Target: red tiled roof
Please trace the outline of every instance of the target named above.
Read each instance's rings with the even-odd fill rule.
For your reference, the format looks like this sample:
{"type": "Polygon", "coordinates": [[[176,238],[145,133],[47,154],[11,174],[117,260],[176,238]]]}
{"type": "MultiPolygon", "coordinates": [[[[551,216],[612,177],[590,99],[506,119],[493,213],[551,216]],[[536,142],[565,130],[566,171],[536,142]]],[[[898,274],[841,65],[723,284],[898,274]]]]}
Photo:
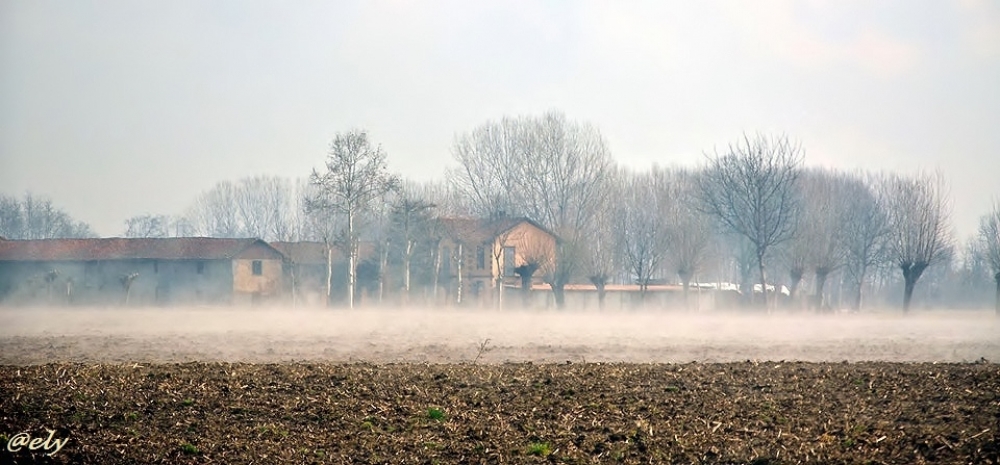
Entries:
{"type": "Polygon", "coordinates": [[[269,247],[266,243],[257,239],[237,239],[190,237],[183,238],[106,238],[84,239],[11,240],[0,242],[0,261],[77,261],[139,259],[231,259],[255,243],[259,243],[269,247]]]}

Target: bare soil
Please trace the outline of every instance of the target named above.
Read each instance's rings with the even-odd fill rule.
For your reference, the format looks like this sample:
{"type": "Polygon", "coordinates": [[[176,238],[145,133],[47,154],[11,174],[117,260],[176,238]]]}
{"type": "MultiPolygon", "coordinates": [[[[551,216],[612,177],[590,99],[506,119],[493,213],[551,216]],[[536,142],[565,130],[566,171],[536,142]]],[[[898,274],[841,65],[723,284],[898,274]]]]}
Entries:
{"type": "Polygon", "coordinates": [[[1000,452],[997,429],[1000,418],[1000,369],[996,364],[744,363],[717,364],[387,364],[239,364],[217,363],[106,365],[58,364],[0,368],[0,430],[9,436],[24,431],[43,438],[51,428],[56,438],[70,438],[63,450],[52,456],[25,450],[0,453],[4,463],[742,463],[997,463],[1000,452]]]}
{"type": "Polygon", "coordinates": [[[921,315],[786,315],[530,312],[232,310],[2,309],[0,321],[0,463],[490,463],[1000,463],[1000,364],[998,320],[987,314],[933,312],[921,315]],[[36,438],[68,439],[60,452],[6,447],[21,432],[36,438]]]}

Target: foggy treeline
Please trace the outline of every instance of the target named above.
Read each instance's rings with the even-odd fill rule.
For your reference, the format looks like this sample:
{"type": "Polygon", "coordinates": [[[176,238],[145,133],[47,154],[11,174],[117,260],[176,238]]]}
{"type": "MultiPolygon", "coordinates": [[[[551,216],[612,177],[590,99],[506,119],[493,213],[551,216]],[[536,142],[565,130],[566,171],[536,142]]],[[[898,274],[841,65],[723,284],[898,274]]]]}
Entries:
{"type": "Polygon", "coordinates": [[[0,194],[0,237],[11,239],[41,239],[95,237],[94,233],[88,224],[74,219],[67,213],[61,209],[54,206],[50,199],[28,193],[19,198],[0,194]]]}
{"type": "MultiPolygon", "coordinates": [[[[452,151],[455,162],[438,181],[422,182],[398,178],[385,171],[386,153],[361,130],[336,135],[324,168],[296,179],[262,176],[222,182],[196,196],[182,216],[140,215],[128,219],[122,232],[125,237],[207,236],[214,237],[254,237],[270,241],[318,241],[341,246],[357,259],[357,240],[375,243],[377,258],[351,266],[350,280],[371,276],[393,293],[432,283],[439,236],[434,218],[460,216],[481,218],[528,217],[560,237],[553,263],[531,263],[558,296],[566,284],[591,284],[601,292],[607,284],[683,284],[685,294],[697,283],[735,283],[749,300],[757,289],[776,289],[756,297],[761,305],[788,304],[805,308],[828,309],[886,305],[910,307],[911,298],[921,306],[977,307],[995,303],[1000,312],[1000,205],[983,214],[977,235],[955,238],[947,183],[940,174],[846,171],[805,166],[805,149],[784,135],[746,134],[707,156],[700,167],[653,166],[639,170],[618,165],[597,127],[569,120],[559,112],[536,116],[504,117],[457,134],[452,151]]],[[[10,239],[91,236],[90,228],[40,200],[27,195],[24,199],[0,198],[0,234],[10,239]]]]}

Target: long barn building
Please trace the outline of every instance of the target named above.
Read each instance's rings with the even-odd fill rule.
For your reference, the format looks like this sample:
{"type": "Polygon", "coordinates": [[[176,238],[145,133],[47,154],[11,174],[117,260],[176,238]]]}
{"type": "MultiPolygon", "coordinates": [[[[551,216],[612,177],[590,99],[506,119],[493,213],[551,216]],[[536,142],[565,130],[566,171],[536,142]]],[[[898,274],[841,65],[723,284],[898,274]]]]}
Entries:
{"type": "Polygon", "coordinates": [[[46,304],[51,305],[107,305],[252,304],[276,298],[281,295],[283,282],[283,255],[265,242],[256,239],[186,238],[98,238],[88,239],[0,240],[0,305],[46,304]]]}

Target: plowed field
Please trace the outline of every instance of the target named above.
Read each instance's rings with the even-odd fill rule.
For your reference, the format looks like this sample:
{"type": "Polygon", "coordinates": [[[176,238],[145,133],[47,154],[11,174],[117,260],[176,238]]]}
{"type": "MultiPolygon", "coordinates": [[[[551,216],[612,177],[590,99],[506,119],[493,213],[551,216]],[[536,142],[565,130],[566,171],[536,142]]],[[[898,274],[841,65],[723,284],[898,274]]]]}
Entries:
{"type": "Polygon", "coordinates": [[[0,463],[689,463],[1000,463],[1000,371],[996,320],[979,316],[913,317],[840,315],[822,318],[724,315],[690,316],[643,314],[541,314],[369,313],[295,313],[204,311],[40,311],[32,316],[5,311],[0,340],[0,463]]]}

